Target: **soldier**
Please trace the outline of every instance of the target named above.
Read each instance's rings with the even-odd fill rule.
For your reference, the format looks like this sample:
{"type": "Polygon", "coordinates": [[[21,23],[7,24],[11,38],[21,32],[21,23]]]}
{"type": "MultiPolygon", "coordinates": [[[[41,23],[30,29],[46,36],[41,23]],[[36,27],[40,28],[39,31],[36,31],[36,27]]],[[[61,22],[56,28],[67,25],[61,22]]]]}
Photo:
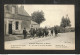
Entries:
{"type": "Polygon", "coordinates": [[[30,32],[32,38],[34,36],[33,33],[33,28],[31,28],[29,32],[30,32]]]}
{"type": "Polygon", "coordinates": [[[43,29],[43,38],[45,35],[45,29],[43,29]]]}
{"type": "Polygon", "coordinates": [[[44,37],[44,29],[42,29],[42,37],[44,37]]]}
{"type": "Polygon", "coordinates": [[[36,31],[37,30],[33,29],[33,38],[35,38],[36,31]]]}
{"type": "Polygon", "coordinates": [[[42,38],[43,36],[44,32],[43,34],[43,29],[41,27],[41,34],[42,38]]]}
{"type": "Polygon", "coordinates": [[[51,28],[51,34],[53,37],[53,30],[51,28]]]}
{"type": "Polygon", "coordinates": [[[47,36],[49,35],[48,28],[46,32],[47,36]]]}
{"type": "Polygon", "coordinates": [[[49,31],[48,33],[48,29],[45,29],[45,35],[47,38],[49,31]]]}
{"type": "Polygon", "coordinates": [[[35,28],[35,36],[37,36],[37,28],[35,28]]]}
{"type": "Polygon", "coordinates": [[[39,27],[38,36],[41,37],[41,29],[39,27]]]}
{"type": "Polygon", "coordinates": [[[48,33],[49,31],[49,36],[51,36],[51,30],[49,28],[48,33]]]}
{"type": "Polygon", "coordinates": [[[38,34],[39,30],[37,28],[36,30],[36,36],[38,36],[38,34]]]}
{"type": "Polygon", "coordinates": [[[25,27],[23,31],[24,39],[25,39],[27,35],[27,32],[25,27]]]}
{"type": "Polygon", "coordinates": [[[58,32],[56,26],[54,30],[55,32],[55,36],[57,36],[58,32]]]}

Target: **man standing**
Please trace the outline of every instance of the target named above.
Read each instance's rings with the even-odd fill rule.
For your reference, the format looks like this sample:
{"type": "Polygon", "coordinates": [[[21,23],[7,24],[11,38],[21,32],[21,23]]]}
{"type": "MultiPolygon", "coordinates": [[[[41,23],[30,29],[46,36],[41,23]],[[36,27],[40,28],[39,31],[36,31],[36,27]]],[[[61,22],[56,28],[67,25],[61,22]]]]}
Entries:
{"type": "Polygon", "coordinates": [[[25,27],[23,31],[24,39],[25,39],[27,35],[27,32],[25,27]]]}

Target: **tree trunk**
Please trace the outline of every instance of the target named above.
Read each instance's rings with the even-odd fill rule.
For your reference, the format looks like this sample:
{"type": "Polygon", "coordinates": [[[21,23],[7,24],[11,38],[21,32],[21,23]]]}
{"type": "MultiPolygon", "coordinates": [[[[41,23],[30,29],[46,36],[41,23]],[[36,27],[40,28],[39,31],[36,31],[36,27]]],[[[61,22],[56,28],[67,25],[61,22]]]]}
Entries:
{"type": "Polygon", "coordinates": [[[39,23],[39,27],[40,29],[40,25],[39,23]]]}

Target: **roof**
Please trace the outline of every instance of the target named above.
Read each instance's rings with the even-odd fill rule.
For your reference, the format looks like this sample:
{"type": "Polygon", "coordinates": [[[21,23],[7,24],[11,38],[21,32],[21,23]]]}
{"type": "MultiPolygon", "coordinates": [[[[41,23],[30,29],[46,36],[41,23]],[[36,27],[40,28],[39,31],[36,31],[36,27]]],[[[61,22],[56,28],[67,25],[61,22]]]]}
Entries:
{"type": "Polygon", "coordinates": [[[22,6],[18,7],[18,14],[26,16],[30,16],[26,11],[24,8],[24,6],[20,5],[22,6]]]}
{"type": "Polygon", "coordinates": [[[31,21],[31,24],[35,25],[39,23],[34,22],[36,21],[31,21]]]}

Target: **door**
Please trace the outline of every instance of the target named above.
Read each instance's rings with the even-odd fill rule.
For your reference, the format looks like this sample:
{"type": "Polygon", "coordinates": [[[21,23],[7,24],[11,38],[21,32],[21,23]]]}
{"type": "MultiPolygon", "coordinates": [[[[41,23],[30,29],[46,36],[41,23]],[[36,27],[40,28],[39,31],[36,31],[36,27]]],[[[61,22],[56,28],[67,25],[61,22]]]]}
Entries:
{"type": "Polygon", "coordinates": [[[9,31],[9,34],[12,34],[12,22],[9,22],[9,29],[8,27],[9,31]]]}
{"type": "Polygon", "coordinates": [[[4,24],[4,35],[6,35],[6,24],[4,24]]]}

